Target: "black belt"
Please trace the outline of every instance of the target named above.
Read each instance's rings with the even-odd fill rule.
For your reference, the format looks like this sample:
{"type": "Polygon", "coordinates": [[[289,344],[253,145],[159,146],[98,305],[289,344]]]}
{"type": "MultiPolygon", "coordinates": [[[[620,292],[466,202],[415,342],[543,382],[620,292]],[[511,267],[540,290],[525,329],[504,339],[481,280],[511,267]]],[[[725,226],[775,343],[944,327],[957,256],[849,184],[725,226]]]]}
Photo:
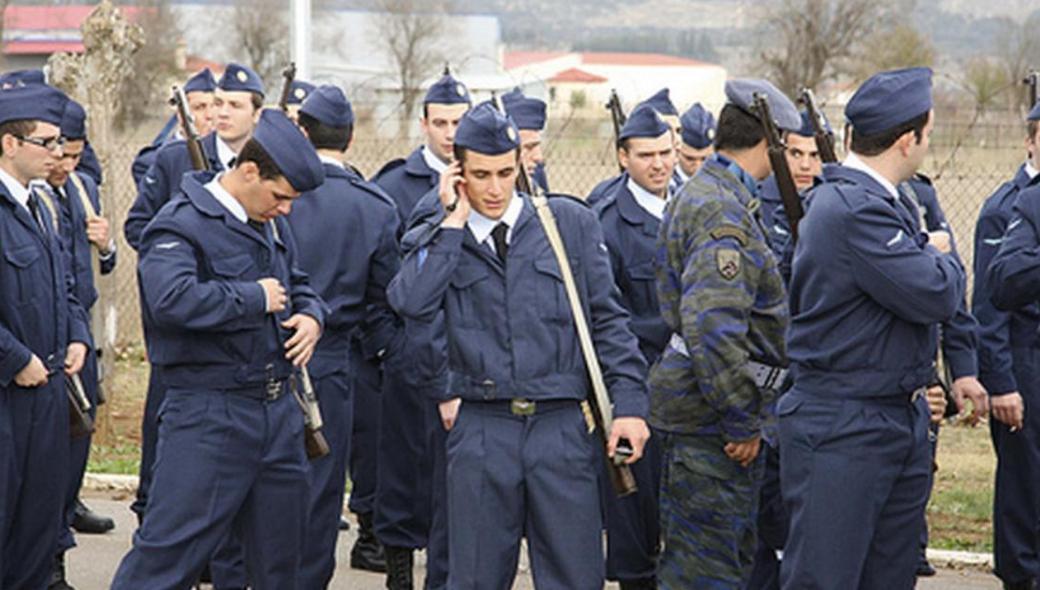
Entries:
{"type": "Polygon", "coordinates": [[[289,386],[289,379],[269,379],[265,381],[240,387],[224,389],[223,391],[230,394],[268,402],[277,400],[288,392],[289,386]]]}
{"type": "Polygon", "coordinates": [[[559,399],[531,400],[524,398],[515,398],[508,400],[477,400],[463,399],[463,405],[491,413],[524,417],[544,414],[559,410],[578,407],[582,400],[574,399],[559,399]]]}

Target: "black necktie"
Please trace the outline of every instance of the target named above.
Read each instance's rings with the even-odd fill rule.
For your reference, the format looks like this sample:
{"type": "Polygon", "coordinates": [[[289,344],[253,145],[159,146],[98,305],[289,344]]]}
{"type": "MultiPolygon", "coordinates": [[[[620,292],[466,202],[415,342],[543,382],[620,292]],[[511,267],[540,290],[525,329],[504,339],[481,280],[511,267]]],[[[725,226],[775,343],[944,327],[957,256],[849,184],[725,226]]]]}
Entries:
{"type": "Polygon", "coordinates": [[[236,163],[237,163],[237,156],[232,158],[228,161],[227,165],[227,169],[230,170],[234,168],[236,163]]]}
{"type": "Polygon", "coordinates": [[[34,192],[30,192],[28,202],[28,207],[33,217],[37,223],[41,231],[45,234],[47,234],[47,229],[45,221],[41,215],[38,195],[34,192]]]}
{"type": "Polygon", "coordinates": [[[497,255],[504,265],[508,250],[508,245],[506,239],[507,233],[509,229],[507,223],[501,222],[492,230],[491,234],[497,255]]]}
{"type": "Polygon", "coordinates": [[[246,222],[252,229],[259,233],[259,234],[266,243],[267,240],[267,235],[265,229],[264,223],[250,219],[246,222]]]}

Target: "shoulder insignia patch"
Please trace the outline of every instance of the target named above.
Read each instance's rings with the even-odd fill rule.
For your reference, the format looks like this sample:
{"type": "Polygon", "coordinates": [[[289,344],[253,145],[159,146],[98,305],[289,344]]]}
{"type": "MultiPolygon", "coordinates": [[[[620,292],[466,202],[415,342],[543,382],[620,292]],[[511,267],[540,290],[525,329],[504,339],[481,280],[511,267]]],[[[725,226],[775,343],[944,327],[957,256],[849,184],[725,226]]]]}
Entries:
{"type": "Polygon", "coordinates": [[[742,229],[733,225],[722,225],[709,231],[709,235],[716,240],[721,240],[725,238],[733,238],[738,241],[742,247],[747,245],[748,239],[746,232],[742,229]]]}
{"type": "Polygon", "coordinates": [[[717,268],[721,276],[727,280],[732,280],[739,274],[741,266],[741,256],[740,252],[734,249],[726,248],[716,250],[716,258],[717,268]]]}

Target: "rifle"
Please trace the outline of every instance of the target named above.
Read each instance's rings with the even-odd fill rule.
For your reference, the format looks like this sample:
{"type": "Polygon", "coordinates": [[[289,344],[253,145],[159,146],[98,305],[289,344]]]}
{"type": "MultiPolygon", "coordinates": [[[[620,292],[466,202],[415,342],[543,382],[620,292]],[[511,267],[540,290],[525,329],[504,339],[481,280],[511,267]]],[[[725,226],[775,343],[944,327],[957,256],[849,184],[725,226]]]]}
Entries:
{"type": "MultiPolygon", "coordinates": [[[[612,407],[590,331],[567,253],[554,216],[545,195],[531,182],[520,160],[517,184],[520,190],[529,194],[555,256],[563,278],[564,285],[581,346],[582,354],[591,383],[591,395],[580,404],[590,432],[598,430],[605,451],[608,444],[610,427],[613,421],[612,407]]],[[[611,481],[618,496],[623,497],[636,492],[638,488],[630,467],[622,461],[633,453],[631,448],[619,445],[612,460],[605,454],[611,481]]],[[[493,95],[492,100],[501,113],[506,113],[499,97],[493,95]]]]}
{"type": "MultiPolygon", "coordinates": [[[[622,108],[616,89],[612,89],[609,99],[605,106],[610,111],[612,120],[616,147],[620,147],[620,141],[619,139],[621,130],[628,119],[622,108]]],[[[619,171],[624,173],[624,170],[619,161],[619,171]]]]}
{"type": "MultiPolygon", "coordinates": [[[[306,366],[302,366],[299,370],[299,381],[292,379],[292,392],[298,403],[304,416],[305,424],[305,448],[309,459],[316,459],[328,455],[330,451],[330,447],[322,432],[323,422],[317,397],[306,366]]],[[[274,237],[278,240],[279,234],[276,222],[272,219],[269,223],[274,237]]]]}
{"type": "Polygon", "coordinates": [[[781,196],[786,216],[789,222],[792,243],[797,242],[797,226],[804,213],[800,199],[790,171],[786,157],[786,146],[775,121],[772,116],[767,97],[764,93],[756,92],[754,96],[754,107],[764,129],[768,146],[768,154],[781,196]]]}
{"type": "Polygon", "coordinates": [[[834,163],[838,161],[835,150],[834,134],[828,130],[822,113],[817,106],[812,89],[806,87],[802,89],[799,101],[806,107],[814,132],[814,137],[822,162],[827,163],[834,163]]]}
{"type": "Polygon", "coordinates": [[[1036,104],[1038,100],[1038,85],[1040,85],[1040,73],[1036,70],[1031,70],[1027,76],[1023,79],[1022,83],[1029,86],[1029,103],[1027,110],[1032,109],[1036,104]]]}
{"type": "Polygon", "coordinates": [[[85,393],[81,379],[78,374],[66,376],[66,392],[68,401],[70,437],[77,438],[88,436],[95,431],[94,422],[89,413],[91,404],[85,393]]]}
{"type": "Polygon", "coordinates": [[[188,102],[182,87],[173,86],[170,104],[176,107],[181,121],[182,132],[185,138],[193,169],[197,171],[206,171],[210,169],[209,162],[203,150],[200,137],[195,126],[193,117],[188,106],[188,102]]]}
{"type": "Polygon", "coordinates": [[[278,104],[278,105],[281,110],[287,114],[289,113],[288,102],[291,91],[291,87],[296,75],[296,69],[295,62],[291,62],[282,72],[283,84],[278,104]]]}

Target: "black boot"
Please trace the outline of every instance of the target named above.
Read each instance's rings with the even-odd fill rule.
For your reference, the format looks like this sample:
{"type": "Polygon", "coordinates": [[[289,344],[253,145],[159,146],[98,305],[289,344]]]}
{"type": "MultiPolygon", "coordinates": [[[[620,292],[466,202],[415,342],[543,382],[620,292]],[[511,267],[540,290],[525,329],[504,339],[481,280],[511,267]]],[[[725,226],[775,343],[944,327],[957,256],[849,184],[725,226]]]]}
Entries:
{"type": "Polygon", "coordinates": [[[350,568],[380,573],[385,573],[387,569],[386,558],[383,547],[374,534],[372,519],[372,513],[357,514],[359,523],[358,537],[351,551],[350,560],[350,568]]]}
{"type": "Polygon", "coordinates": [[[64,553],[59,553],[54,558],[52,564],[52,570],[47,590],[75,590],[66,580],[65,574],[64,553]]]}
{"type": "Polygon", "coordinates": [[[77,498],[75,507],[74,518],[72,524],[72,528],[76,531],[83,534],[103,534],[115,528],[115,523],[111,518],[98,515],[88,508],[82,501],[77,498]]]}
{"type": "Polygon", "coordinates": [[[386,564],[387,569],[386,586],[387,590],[414,590],[413,581],[413,565],[414,553],[412,548],[385,546],[386,564]]]}
{"type": "Polygon", "coordinates": [[[629,580],[619,580],[620,590],[657,590],[657,584],[655,578],[643,578],[645,579],[629,580]]]}

